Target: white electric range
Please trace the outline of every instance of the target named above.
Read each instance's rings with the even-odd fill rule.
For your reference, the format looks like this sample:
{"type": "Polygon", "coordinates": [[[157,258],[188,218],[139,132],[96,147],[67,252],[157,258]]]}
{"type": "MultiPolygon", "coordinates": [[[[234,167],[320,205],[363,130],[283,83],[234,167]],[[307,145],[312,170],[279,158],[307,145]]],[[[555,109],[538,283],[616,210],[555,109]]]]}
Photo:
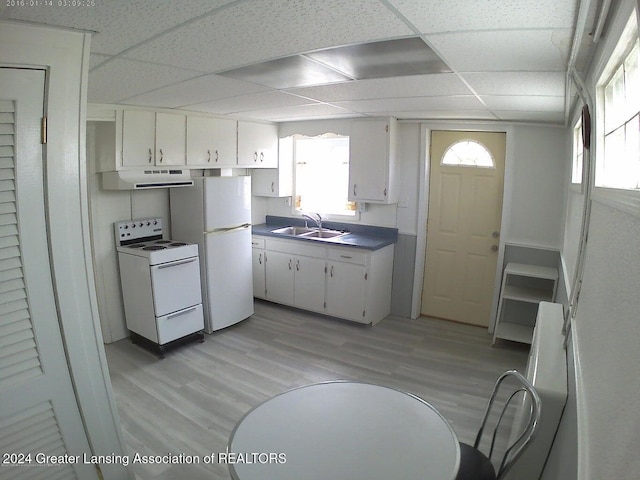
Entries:
{"type": "Polygon", "coordinates": [[[162,358],[167,348],[195,339],[203,341],[204,322],[202,305],[198,248],[197,244],[175,241],[163,238],[162,217],[140,219],[117,222],[115,226],[115,232],[126,321],[133,342],[142,344],[158,352],[162,358]]]}

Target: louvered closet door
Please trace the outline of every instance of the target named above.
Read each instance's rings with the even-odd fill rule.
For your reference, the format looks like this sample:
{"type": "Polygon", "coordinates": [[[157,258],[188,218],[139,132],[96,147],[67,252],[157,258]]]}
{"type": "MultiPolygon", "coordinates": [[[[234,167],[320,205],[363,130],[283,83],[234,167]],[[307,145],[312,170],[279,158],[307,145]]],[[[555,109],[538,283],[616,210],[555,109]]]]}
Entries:
{"type": "MultiPolygon", "coordinates": [[[[35,70],[0,68],[0,228],[0,455],[0,479],[97,479],[95,466],[79,464],[46,465],[49,456],[69,455],[82,457],[85,452],[89,455],[88,443],[72,386],[60,332],[50,266],[45,218],[45,193],[43,148],[40,142],[40,120],[43,111],[45,76],[43,71],[35,70]],[[15,452],[14,458],[6,455],[15,452]]],[[[67,284],[57,288],[73,288],[67,284]]]]}

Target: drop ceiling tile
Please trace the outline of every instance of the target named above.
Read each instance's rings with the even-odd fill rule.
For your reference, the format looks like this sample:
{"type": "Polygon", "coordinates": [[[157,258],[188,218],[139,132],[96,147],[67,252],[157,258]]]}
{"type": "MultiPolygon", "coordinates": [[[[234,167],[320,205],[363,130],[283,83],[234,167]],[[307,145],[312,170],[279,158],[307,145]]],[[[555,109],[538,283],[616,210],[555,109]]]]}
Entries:
{"type": "Polygon", "coordinates": [[[570,50],[571,38],[571,30],[530,30],[520,31],[467,32],[428,36],[427,40],[455,72],[515,71],[564,71],[570,50]]]}
{"type": "Polygon", "coordinates": [[[90,70],[94,69],[95,67],[104,62],[112,58],[112,56],[92,53],[90,56],[89,67],[90,70]]]}
{"type": "Polygon", "coordinates": [[[477,120],[482,121],[487,120],[491,120],[495,121],[497,118],[492,112],[485,110],[421,110],[419,111],[405,111],[383,112],[372,112],[368,115],[375,116],[385,116],[392,115],[399,119],[413,119],[436,120],[477,120]]]}
{"type": "Polygon", "coordinates": [[[490,110],[511,111],[523,111],[552,112],[560,112],[564,113],[565,109],[565,100],[563,96],[524,96],[481,96],[482,100],[490,110]]]}
{"type": "Polygon", "coordinates": [[[486,73],[466,73],[461,75],[478,95],[544,95],[553,96],[564,95],[566,75],[564,72],[490,72],[486,73]]]}
{"type": "Polygon", "coordinates": [[[299,53],[336,46],[403,36],[410,36],[415,33],[381,3],[368,0],[327,0],[319,1],[297,0],[257,0],[249,2],[237,2],[213,15],[194,22],[185,27],[174,30],[127,53],[127,57],[185,67],[196,64],[212,73],[299,53]]]}
{"type": "Polygon", "coordinates": [[[19,7],[7,7],[3,14],[4,18],[27,21],[56,26],[88,30],[96,32],[92,37],[91,48],[92,52],[107,54],[117,54],[129,47],[146,40],[164,31],[200,15],[213,11],[219,7],[232,2],[234,0],[192,0],[180,2],[173,0],[96,0],[95,6],[66,8],[48,7],[31,8],[19,7]]]}
{"type": "Polygon", "coordinates": [[[270,89],[258,85],[215,75],[204,75],[139,95],[126,99],[126,104],[171,108],[175,108],[227,98],[266,91],[270,89]]]}
{"type": "Polygon", "coordinates": [[[184,80],[197,74],[196,72],[166,66],[150,64],[118,58],[93,70],[89,73],[88,88],[88,101],[99,103],[116,103],[127,98],[184,80]]]}
{"type": "Polygon", "coordinates": [[[560,125],[564,125],[564,113],[558,112],[547,112],[525,111],[494,111],[493,113],[502,121],[530,122],[535,123],[552,123],[560,125]]]}
{"type": "Polygon", "coordinates": [[[271,91],[247,95],[245,95],[191,105],[184,107],[190,110],[221,114],[229,114],[268,109],[287,107],[297,105],[310,104],[309,100],[276,91],[271,91]]]}
{"type": "Polygon", "coordinates": [[[406,97],[465,95],[472,94],[466,86],[455,74],[434,74],[432,75],[419,75],[354,81],[329,85],[304,88],[289,89],[287,92],[320,101],[329,102],[386,98],[393,96],[401,98],[406,97]]]}
{"type": "Polygon", "coordinates": [[[430,2],[427,7],[424,0],[390,0],[391,4],[415,26],[420,32],[427,33],[478,30],[552,28],[573,28],[575,21],[577,2],[570,0],[539,0],[535,1],[511,0],[448,0],[444,2],[430,2]]]}
{"type": "Polygon", "coordinates": [[[385,99],[335,102],[332,104],[360,113],[383,112],[403,111],[407,112],[412,111],[464,110],[481,110],[484,108],[477,98],[469,95],[470,96],[432,97],[416,97],[395,99],[391,98],[385,99]]]}
{"type": "Polygon", "coordinates": [[[359,117],[363,116],[335,106],[324,104],[310,104],[306,105],[292,106],[288,107],[242,112],[241,116],[259,120],[265,120],[277,122],[292,121],[314,120],[332,118],[346,118],[359,117]]]}

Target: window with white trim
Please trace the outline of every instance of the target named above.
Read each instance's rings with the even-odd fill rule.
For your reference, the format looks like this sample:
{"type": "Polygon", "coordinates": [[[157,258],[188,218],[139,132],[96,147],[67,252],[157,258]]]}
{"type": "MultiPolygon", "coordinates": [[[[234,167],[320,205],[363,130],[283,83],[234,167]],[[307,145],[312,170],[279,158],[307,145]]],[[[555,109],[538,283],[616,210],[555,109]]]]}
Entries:
{"type": "Polygon", "coordinates": [[[582,118],[579,118],[573,129],[573,154],[572,169],[571,184],[582,184],[584,151],[582,127],[582,118]]]}
{"type": "Polygon", "coordinates": [[[640,76],[638,67],[640,51],[637,34],[634,41],[627,47],[627,52],[606,81],[603,90],[604,130],[604,149],[603,154],[596,164],[595,186],[629,190],[640,190],[640,76]]]}
{"type": "Polygon", "coordinates": [[[487,148],[480,143],[472,140],[463,140],[455,143],[450,146],[443,155],[440,165],[449,166],[460,166],[484,168],[495,168],[495,163],[493,157],[487,148]]]}
{"type": "Polygon", "coordinates": [[[295,209],[296,213],[315,212],[327,215],[333,215],[356,216],[356,204],[348,200],[349,176],[349,137],[331,134],[327,134],[316,137],[308,137],[296,135],[293,139],[293,150],[295,169],[295,209]]]}

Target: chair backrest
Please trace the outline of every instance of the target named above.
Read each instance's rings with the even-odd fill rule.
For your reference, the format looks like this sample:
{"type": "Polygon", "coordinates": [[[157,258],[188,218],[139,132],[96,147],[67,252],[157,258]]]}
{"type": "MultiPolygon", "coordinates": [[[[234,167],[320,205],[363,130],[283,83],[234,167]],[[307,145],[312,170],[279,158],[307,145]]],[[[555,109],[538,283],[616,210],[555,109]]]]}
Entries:
{"type": "Polygon", "coordinates": [[[522,391],[524,398],[522,405],[522,409],[529,409],[528,418],[521,428],[522,432],[512,432],[510,440],[496,474],[497,480],[501,480],[534,437],[539,423],[541,411],[541,403],[540,398],[534,386],[525,377],[515,370],[510,370],[503,373],[497,380],[490,398],[479,430],[473,447],[478,449],[481,440],[490,414],[493,410],[496,397],[504,381],[508,378],[514,378],[517,385],[507,399],[496,422],[492,436],[490,450],[487,456],[491,460],[495,444],[497,433],[505,413],[512,401],[522,391]]]}

